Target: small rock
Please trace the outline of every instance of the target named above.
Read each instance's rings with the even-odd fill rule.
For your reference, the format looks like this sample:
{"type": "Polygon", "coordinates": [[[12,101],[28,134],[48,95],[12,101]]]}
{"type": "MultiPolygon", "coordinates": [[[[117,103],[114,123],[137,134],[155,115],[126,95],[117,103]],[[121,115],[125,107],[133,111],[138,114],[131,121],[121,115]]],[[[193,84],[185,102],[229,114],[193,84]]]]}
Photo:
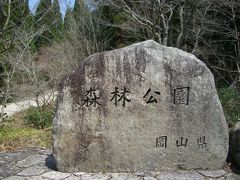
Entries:
{"type": "Polygon", "coordinates": [[[215,178],[219,178],[224,176],[228,173],[226,171],[222,170],[217,170],[213,171],[199,171],[200,174],[207,177],[215,178]]]}
{"type": "Polygon", "coordinates": [[[68,177],[65,179],[63,180],[82,180],[81,177],[72,175],[69,177],[68,177]]]}
{"type": "Polygon", "coordinates": [[[87,174],[84,172],[78,172],[76,173],[72,173],[76,176],[81,176],[87,174]]]}
{"type": "Polygon", "coordinates": [[[157,180],[153,177],[144,177],[144,180],[157,180]]]}
{"type": "Polygon", "coordinates": [[[148,177],[155,177],[160,174],[160,172],[154,171],[147,171],[149,172],[145,172],[145,176],[148,177]]]}
{"type": "Polygon", "coordinates": [[[25,179],[28,180],[47,180],[45,179],[40,176],[32,176],[25,179]]]}
{"type": "Polygon", "coordinates": [[[158,180],[205,180],[205,178],[196,172],[192,172],[190,171],[188,172],[166,172],[162,173],[155,178],[158,180]]]}
{"type": "Polygon", "coordinates": [[[44,155],[50,155],[52,152],[52,150],[48,149],[42,149],[38,151],[37,154],[44,155]]]}
{"type": "Polygon", "coordinates": [[[225,179],[228,180],[240,180],[240,175],[231,173],[227,175],[225,179]]]}
{"type": "Polygon", "coordinates": [[[86,175],[82,175],[81,178],[83,180],[109,180],[111,177],[107,175],[101,174],[84,174],[86,175]]]}
{"type": "Polygon", "coordinates": [[[17,175],[24,176],[37,176],[42,174],[50,170],[48,168],[44,166],[40,166],[36,165],[37,166],[28,167],[30,168],[25,169],[17,174],[17,175]]]}
{"type": "Polygon", "coordinates": [[[70,173],[65,173],[54,171],[49,171],[51,172],[47,172],[43,174],[42,175],[43,178],[55,180],[62,180],[70,176],[70,173]]]}
{"type": "Polygon", "coordinates": [[[8,177],[2,180],[26,180],[26,178],[25,177],[15,176],[12,176],[8,177]]]}
{"type": "Polygon", "coordinates": [[[215,179],[220,180],[226,180],[225,177],[222,177],[218,178],[211,178],[208,180],[217,180],[215,179]]]}
{"type": "Polygon", "coordinates": [[[142,178],[134,176],[133,174],[127,173],[111,173],[112,177],[111,180],[139,180],[142,178]]]}
{"type": "Polygon", "coordinates": [[[45,162],[45,160],[47,156],[45,155],[35,154],[37,155],[32,155],[27,158],[23,160],[18,162],[16,165],[18,167],[23,168],[32,166],[38,164],[42,163],[43,165],[45,162]]]}
{"type": "Polygon", "coordinates": [[[143,172],[134,172],[133,175],[141,177],[144,177],[145,175],[145,173],[143,172]]]}

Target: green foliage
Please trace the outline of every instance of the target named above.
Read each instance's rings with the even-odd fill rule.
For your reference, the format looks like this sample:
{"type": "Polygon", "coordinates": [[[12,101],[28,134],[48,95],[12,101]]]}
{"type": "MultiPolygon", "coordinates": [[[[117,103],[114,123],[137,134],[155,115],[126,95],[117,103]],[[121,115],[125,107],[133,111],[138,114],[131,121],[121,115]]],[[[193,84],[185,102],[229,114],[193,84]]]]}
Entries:
{"type": "Polygon", "coordinates": [[[0,26],[0,52],[3,52],[7,50],[11,50],[12,51],[15,46],[15,44],[19,44],[19,39],[21,38],[21,34],[20,36],[19,33],[27,31],[32,27],[33,23],[33,17],[31,13],[30,12],[28,5],[28,0],[12,0],[11,3],[6,3],[0,4],[0,21],[1,19],[0,26]]]}
{"type": "Polygon", "coordinates": [[[18,27],[22,25],[22,24],[26,24],[26,28],[31,22],[31,18],[29,18],[31,13],[30,12],[28,5],[28,0],[13,0],[11,3],[11,13],[10,20],[13,24],[18,26],[18,27]]]}
{"type": "Polygon", "coordinates": [[[4,25],[6,20],[6,16],[7,16],[5,11],[4,8],[4,7],[1,1],[0,2],[0,29],[2,29],[4,25]]]}
{"type": "Polygon", "coordinates": [[[76,21],[80,19],[81,9],[81,5],[82,7],[83,0],[75,0],[74,9],[73,7],[73,12],[74,18],[76,21]]]}
{"type": "Polygon", "coordinates": [[[36,107],[30,107],[26,112],[26,114],[24,118],[27,124],[33,127],[38,129],[42,129],[50,127],[52,124],[52,123],[54,112],[53,108],[48,108],[44,109],[36,107]]]}
{"type": "Polygon", "coordinates": [[[35,21],[35,26],[36,30],[38,30],[42,28],[43,31],[40,36],[38,36],[35,40],[35,44],[37,48],[38,48],[45,45],[51,45],[52,42],[61,39],[63,24],[61,15],[60,8],[58,0],[54,0],[52,5],[51,0],[40,0],[40,1],[36,10],[35,21]]]}
{"type": "Polygon", "coordinates": [[[51,12],[52,5],[51,0],[40,0],[40,1],[37,7],[36,12],[35,18],[35,22],[37,22],[39,27],[44,24],[51,24],[52,22],[51,23],[52,17],[52,10],[51,12]]]}
{"type": "Polygon", "coordinates": [[[218,90],[219,97],[221,101],[224,111],[226,118],[229,123],[235,123],[239,121],[240,121],[240,93],[235,90],[231,88],[222,88],[218,90]]]}
{"type": "Polygon", "coordinates": [[[54,37],[51,31],[52,24],[53,20],[53,16],[52,5],[51,0],[40,0],[36,10],[35,20],[34,21],[36,30],[43,28],[43,31],[41,35],[37,37],[36,38],[35,43],[37,48],[38,48],[45,45],[51,44],[52,41],[54,37]]]}
{"type": "Polygon", "coordinates": [[[113,22],[116,24],[121,24],[127,21],[128,20],[128,16],[127,18],[126,13],[122,12],[121,12],[117,14],[113,17],[113,22]]]}
{"type": "Polygon", "coordinates": [[[52,32],[54,35],[55,39],[57,39],[61,34],[63,26],[62,18],[60,10],[60,8],[58,0],[54,0],[53,3],[52,12],[53,10],[53,19],[54,17],[53,21],[54,19],[52,26],[52,32]]]}
{"type": "Polygon", "coordinates": [[[0,151],[10,150],[17,149],[25,147],[50,147],[52,139],[51,138],[51,132],[52,128],[51,127],[46,129],[38,129],[32,128],[27,125],[25,119],[23,118],[27,115],[26,114],[27,111],[24,111],[17,113],[12,116],[4,121],[0,123],[0,151]]]}
{"type": "Polygon", "coordinates": [[[72,21],[72,9],[68,7],[66,10],[65,16],[64,19],[64,29],[67,30],[68,30],[73,22],[72,21]]]}

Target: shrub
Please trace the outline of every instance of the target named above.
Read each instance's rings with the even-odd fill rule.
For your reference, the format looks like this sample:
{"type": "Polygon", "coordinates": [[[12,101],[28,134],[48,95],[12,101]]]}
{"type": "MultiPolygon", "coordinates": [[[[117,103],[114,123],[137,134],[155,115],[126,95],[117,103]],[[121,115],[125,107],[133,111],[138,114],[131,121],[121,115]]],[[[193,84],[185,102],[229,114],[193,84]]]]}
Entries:
{"type": "Polygon", "coordinates": [[[218,89],[219,97],[221,101],[225,115],[226,118],[229,124],[233,123],[234,124],[239,121],[240,121],[240,93],[233,89],[228,87],[229,88],[224,88],[218,89]]]}
{"type": "Polygon", "coordinates": [[[52,122],[54,114],[54,109],[53,107],[49,108],[41,109],[43,108],[34,107],[30,107],[26,112],[26,114],[24,118],[26,122],[26,123],[32,127],[39,129],[44,129],[49,127],[52,126],[52,122]]]}

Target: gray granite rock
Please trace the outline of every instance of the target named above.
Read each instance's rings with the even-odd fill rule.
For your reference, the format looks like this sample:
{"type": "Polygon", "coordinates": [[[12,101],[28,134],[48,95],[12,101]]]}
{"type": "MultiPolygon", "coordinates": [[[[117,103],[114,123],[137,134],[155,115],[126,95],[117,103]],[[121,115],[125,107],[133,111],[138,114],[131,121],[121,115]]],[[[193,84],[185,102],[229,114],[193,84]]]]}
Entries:
{"type": "Polygon", "coordinates": [[[144,180],[156,180],[156,178],[152,177],[144,177],[144,180]]]}
{"type": "Polygon", "coordinates": [[[111,180],[141,180],[142,178],[132,175],[134,174],[126,173],[113,173],[109,174],[111,175],[111,180]]]}
{"type": "Polygon", "coordinates": [[[17,167],[16,164],[18,162],[25,159],[26,158],[31,155],[36,154],[37,151],[39,151],[39,148],[24,148],[26,149],[22,149],[13,151],[4,152],[0,152],[0,176],[5,177],[13,176],[17,174],[20,170],[21,172],[21,168],[17,167]]]}
{"type": "Polygon", "coordinates": [[[93,55],[82,62],[81,66],[62,82],[59,94],[56,114],[53,123],[53,147],[58,169],[64,172],[75,172],[79,171],[92,172],[118,172],[151,171],[186,169],[217,169],[222,168],[226,159],[228,150],[228,129],[215,86],[213,75],[204,63],[193,55],[175,48],[165,47],[151,40],[123,48],[93,55]]]}
{"type": "Polygon", "coordinates": [[[49,171],[51,172],[47,172],[41,175],[43,178],[53,180],[62,180],[68,177],[70,177],[70,174],[68,173],[64,173],[56,171],[49,171]]]}
{"type": "Polygon", "coordinates": [[[82,175],[81,178],[83,180],[108,180],[112,179],[111,176],[104,174],[84,174],[86,175],[82,175]]]}
{"type": "Polygon", "coordinates": [[[77,176],[81,176],[86,174],[88,173],[82,172],[76,172],[78,173],[73,173],[73,175],[77,176]]]}
{"type": "Polygon", "coordinates": [[[42,166],[36,165],[35,166],[31,166],[31,167],[25,169],[17,174],[17,175],[22,176],[37,176],[42,174],[48,171],[50,171],[46,166],[42,166]]]}
{"type": "Polygon", "coordinates": [[[159,180],[205,180],[205,178],[198,173],[197,172],[193,172],[189,171],[190,172],[164,172],[157,176],[156,179],[159,180]]]}
{"type": "Polygon", "coordinates": [[[26,177],[16,176],[11,176],[3,179],[4,180],[27,180],[27,178],[26,177]]]}
{"type": "MultiPolygon", "coordinates": [[[[189,180],[198,180],[204,178],[204,180],[240,180],[240,176],[236,174],[227,172],[222,170],[210,171],[181,171],[167,172],[147,171],[143,172],[139,171],[132,173],[89,173],[83,172],[71,173],[64,173],[57,171],[53,171],[47,168],[47,166],[41,165],[34,165],[26,168],[22,166],[21,171],[17,176],[18,170],[12,173],[16,175],[10,175],[4,179],[4,177],[0,177],[0,179],[15,180],[55,180],[59,179],[70,180],[103,180],[107,179],[114,180],[151,180],[162,179],[166,180],[170,179],[182,180],[180,179],[189,180]]],[[[25,153],[24,150],[21,150],[20,157],[16,157],[17,161],[12,164],[12,170],[18,165],[23,162],[26,162],[26,160],[33,161],[29,157],[33,157],[33,160],[35,155],[44,155],[46,156],[51,154],[51,152],[46,154],[38,153],[35,148],[31,150],[27,149],[25,153]],[[25,156],[22,160],[22,154],[26,153],[31,155],[29,156],[25,156]]],[[[14,153],[19,153],[19,151],[13,152],[6,152],[1,153],[0,160],[1,158],[1,164],[6,164],[6,162],[9,162],[9,159],[13,160],[12,158],[14,153]]],[[[43,158],[41,163],[40,161],[39,164],[44,164],[45,160],[43,158]]]]}
{"type": "Polygon", "coordinates": [[[21,169],[13,165],[15,164],[11,163],[9,164],[8,164],[5,166],[0,166],[0,172],[1,176],[6,177],[12,176],[16,175],[20,170],[21,172],[21,169]]]}
{"type": "Polygon", "coordinates": [[[203,171],[199,171],[200,174],[206,177],[214,178],[218,178],[223,177],[227,174],[227,172],[223,170],[209,171],[205,171],[207,170],[203,171]]]}
{"type": "Polygon", "coordinates": [[[65,180],[82,180],[81,177],[72,175],[71,176],[66,178],[65,180]]]}
{"type": "Polygon", "coordinates": [[[240,180],[240,175],[238,174],[231,173],[227,175],[225,179],[228,180],[240,180]]]}
{"type": "Polygon", "coordinates": [[[26,178],[28,180],[48,180],[46,179],[41,176],[31,176],[26,178]]]}
{"type": "Polygon", "coordinates": [[[52,154],[52,150],[51,149],[43,148],[45,149],[41,149],[36,153],[39,154],[44,155],[48,155],[48,156],[52,154]]]}
{"type": "Polygon", "coordinates": [[[27,156],[29,157],[21,161],[20,161],[15,165],[18,167],[22,167],[20,168],[28,167],[38,164],[45,164],[45,159],[48,157],[45,155],[36,154],[34,155],[27,156]]]}
{"type": "Polygon", "coordinates": [[[226,180],[226,178],[225,177],[221,177],[219,178],[211,178],[213,179],[210,178],[209,180],[216,180],[214,179],[221,180],[226,180]]]}
{"type": "Polygon", "coordinates": [[[146,175],[144,174],[146,173],[142,172],[137,171],[139,172],[134,172],[133,175],[140,177],[144,177],[146,175]]]}

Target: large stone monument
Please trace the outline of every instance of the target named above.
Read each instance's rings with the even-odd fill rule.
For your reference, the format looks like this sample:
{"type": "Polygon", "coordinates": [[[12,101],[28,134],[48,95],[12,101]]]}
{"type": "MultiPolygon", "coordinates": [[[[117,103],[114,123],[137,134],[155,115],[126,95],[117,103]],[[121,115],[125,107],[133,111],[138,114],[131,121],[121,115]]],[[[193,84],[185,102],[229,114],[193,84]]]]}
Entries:
{"type": "Polygon", "coordinates": [[[73,171],[100,172],[158,171],[163,170],[190,169],[217,169],[223,167],[227,156],[228,146],[228,129],[214,83],[214,78],[207,66],[193,55],[178,49],[164,46],[150,40],[112,51],[95,54],[84,60],[79,68],[63,80],[60,86],[57,108],[53,124],[53,151],[57,162],[57,166],[60,171],[75,172],[73,171]]]}

